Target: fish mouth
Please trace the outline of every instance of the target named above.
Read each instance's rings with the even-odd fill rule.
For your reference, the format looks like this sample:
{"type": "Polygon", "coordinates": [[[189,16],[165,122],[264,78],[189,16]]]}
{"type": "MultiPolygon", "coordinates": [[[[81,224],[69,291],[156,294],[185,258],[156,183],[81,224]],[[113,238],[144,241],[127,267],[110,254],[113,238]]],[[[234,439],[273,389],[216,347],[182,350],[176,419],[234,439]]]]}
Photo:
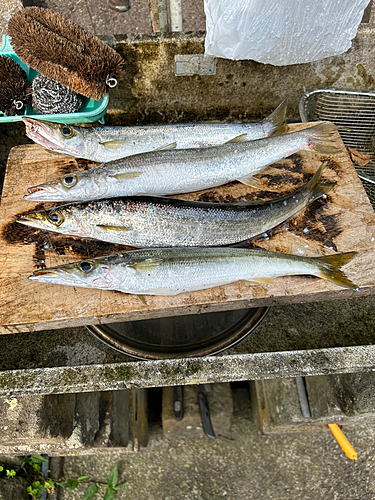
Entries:
{"type": "Polygon", "coordinates": [[[45,269],[41,269],[33,272],[33,275],[30,276],[29,279],[37,278],[39,276],[57,276],[61,274],[58,269],[48,269],[50,270],[45,269]]]}
{"type": "Polygon", "coordinates": [[[34,119],[27,117],[22,117],[22,121],[26,124],[26,134],[28,138],[52,151],[62,153],[66,153],[62,147],[62,145],[58,143],[55,132],[49,123],[39,120],[34,119]]]}
{"type": "Polygon", "coordinates": [[[35,228],[39,228],[44,229],[46,228],[46,225],[43,220],[40,214],[32,213],[28,214],[26,214],[22,215],[17,218],[16,222],[21,224],[35,228]]]}
{"type": "Polygon", "coordinates": [[[82,281],[78,279],[67,270],[62,268],[55,268],[39,269],[34,271],[32,275],[28,276],[28,279],[35,282],[50,284],[55,285],[62,285],[83,287],[87,287],[82,281]]]}
{"type": "Polygon", "coordinates": [[[44,185],[40,186],[35,186],[27,188],[28,194],[23,196],[24,200],[31,201],[58,201],[59,196],[59,191],[52,186],[44,185]]]}
{"type": "Polygon", "coordinates": [[[43,191],[43,189],[39,187],[29,187],[31,188],[27,188],[28,193],[32,193],[40,191],[43,191]]]}
{"type": "Polygon", "coordinates": [[[41,269],[34,271],[32,275],[28,277],[29,280],[39,282],[43,282],[45,283],[50,282],[50,278],[53,281],[57,279],[55,278],[59,278],[63,277],[63,273],[59,272],[61,271],[57,269],[41,269]]]}
{"type": "Polygon", "coordinates": [[[32,213],[28,214],[25,214],[20,216],[17,220],[17,222],[21,222],[33,220],[41,218],[37,215],[38,214],[32,213]]]}

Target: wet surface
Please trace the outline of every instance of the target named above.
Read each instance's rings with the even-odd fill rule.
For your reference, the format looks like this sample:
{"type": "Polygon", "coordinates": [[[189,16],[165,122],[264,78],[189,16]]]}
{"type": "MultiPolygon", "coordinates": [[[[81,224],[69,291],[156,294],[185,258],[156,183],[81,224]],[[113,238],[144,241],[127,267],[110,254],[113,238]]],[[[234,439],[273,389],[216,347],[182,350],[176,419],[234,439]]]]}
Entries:
{"type": "Polygon", "coordinates": [[[32,257],[34,264],[34,268],[43,268],[47,267],[45,263],[47,258],[52,254],[59,255],[70,255],[77,260],[88,258],[93,258],[129,250],[134,249],[131,247],[107,243],[99,241],[65,236],[28,227],[16,222],[12,222],[4,227],[2,234],[4,239],[7,243],[15,245],[34,245],[34,252],[32,257]]]}
{"type": "Polygon", "coordinates": [[[71,173],[75,173],[79,171],[89,170],[89,169],[99,165],[99,163],[84,159],[80,158],[71,158],[71,160],[67,160],[66,163],[58,167],[57,173],[63,177],[64,176],[71,173]]]}

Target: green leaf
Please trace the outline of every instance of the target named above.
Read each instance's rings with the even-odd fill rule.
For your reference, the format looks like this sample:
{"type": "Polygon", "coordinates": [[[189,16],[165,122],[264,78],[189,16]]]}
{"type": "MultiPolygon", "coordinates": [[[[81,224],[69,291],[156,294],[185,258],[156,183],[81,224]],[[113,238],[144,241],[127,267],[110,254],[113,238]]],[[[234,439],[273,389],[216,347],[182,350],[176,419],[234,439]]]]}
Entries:
{"type": "Polygon", "coordinates": [[[4,469],[4,467],[2,466],[0,466],[0,471],[1,473],[4,469]]]}
{"type": "Polygon", "coordinates": [[[91,500],[96,494],[99,488],[99,485],[95,483],[93,483],[87,488],[84,495],[83,500],[91,500]]]}
{"type": "Polygon", "coordinates": [[[63,482],[56,482],[57,485],[64,488],[68,488],[71,490],[77,488],[78,484],[78,480],[74,479],[68,479],[67,481],[63,482]]]}
{"type": "Polygon", "coordinates": [[[114,487],[116,490],[116,491],[122,488],[128,484],[129,482],[129,480],[127,480],[127,481],[114,487]]]}
{"type": "Polygon", "coordinates": [[[109,487],[114,486],[116,486],[118,481],[118,464],[116,464],[112,469],[108,476],[107,483],[107,484],[109,487]]]}
{"type": "Polygon", "coordinates": [[[55,483],[54,480],[50,479],[50,480],[44,482],[44,488],[48,489],[47,490],[52,488],[53,487],[55,483]]]}
{"type": "Polygon", "coordinates": [[[103,498],[103,500],[112,500],[115,496],[117,492],[116,491],[114,487],[110,486],[107,489],[103,498]]]}
{"type": "Polygon", "coordinates": [[[40,455],[36,454],[30,457],[31,461],[34,463],[40,464],[41,463],[47,462],[47,460],[40,455]]]}
{"type": "Polygon", "coordinates": [[[90,477],[88,476],[82,476],[78,478],[77,481],[81,482],[84,481],[90,477]]]}

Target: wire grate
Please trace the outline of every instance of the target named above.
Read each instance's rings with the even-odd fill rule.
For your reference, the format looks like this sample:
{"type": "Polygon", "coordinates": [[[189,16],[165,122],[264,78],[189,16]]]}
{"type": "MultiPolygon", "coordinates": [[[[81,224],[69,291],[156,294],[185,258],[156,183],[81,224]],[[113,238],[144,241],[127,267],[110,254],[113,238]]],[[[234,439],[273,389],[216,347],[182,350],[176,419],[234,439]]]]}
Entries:
{"type": "MultiPolygon", "coordinates": [[[[302,121],[313,121],[317,120],[330,121],[340,127],[339,132],[345,145],[354,149],[361,153],[375,155],[375,92],[327,89],[317,89],[306,93],[300,98],[299,108],[302,121]]],[[[375,209],[375,157],[365,166],[354,165],[374,209],[375,209]]]]}

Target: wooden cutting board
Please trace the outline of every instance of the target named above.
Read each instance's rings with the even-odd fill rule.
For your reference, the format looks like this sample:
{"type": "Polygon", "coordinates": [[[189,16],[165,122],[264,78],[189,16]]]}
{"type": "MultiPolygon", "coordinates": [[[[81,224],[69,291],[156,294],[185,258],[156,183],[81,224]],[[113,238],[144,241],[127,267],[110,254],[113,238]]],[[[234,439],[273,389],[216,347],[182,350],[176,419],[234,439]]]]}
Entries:
{"type": "MultiPolygon", "coordinates": [[[[27,279],[35,269],[113,253],[131,248],[87,240],[66,237],[28,228],[15,222],[20,214],[42,207],[47,208],[54,204],[26,202],[23,198],[27,188],[94,165],[90,162],[51,152],[38,145],[19,146],[12,149],[8,161],[0,209],[0,333],[10,333],[178,315],[309,301],[332,299],[375,293],[375,221],[374,212],[338,133],[336,133],[336,145],[342,152],[330,157],[310,152],[302,152],[267,168],[260,177],[265,188],[260,192],[236,182],[221,187],[179,197],[205,201],[227,201],[269,199],[291,192],[304,184],[325,159],[331,159],[323,174],[323,180],[338,183],[326,197],[318,200],[277,228],[248,242],[246,246],[261,247],[269,250],[308,256],[316,256],[355,250],[360,253],[343,269],[349,278],[361,288],[359,292],[342,288],[314,277],[280,277],[275,284],[252,284],[244,281],[207,290],[167,297],[147,297],[146,305],[137,297],[119,292],[94,290],[38,283],[27,279]]],[[[291,125],[291,131],[312,126],[306,123],[291,125]]]]}

